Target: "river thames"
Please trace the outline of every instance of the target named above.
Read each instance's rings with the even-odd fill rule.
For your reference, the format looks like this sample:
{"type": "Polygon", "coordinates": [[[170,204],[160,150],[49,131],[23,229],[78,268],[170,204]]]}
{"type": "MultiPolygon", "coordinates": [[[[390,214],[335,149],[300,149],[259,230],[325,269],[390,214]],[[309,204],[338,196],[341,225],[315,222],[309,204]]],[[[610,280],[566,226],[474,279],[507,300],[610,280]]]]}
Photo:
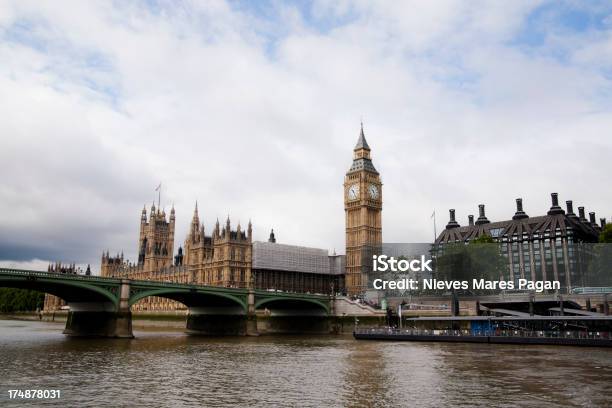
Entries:
{"type": "Polygon", "coordinates": [[[612,407],[612,350],[591,348],[532,346],[355,341],[349,336],[277,336],[214,338],[189,337],[179,332],[135,331],[135,340],[71,339],[60,334],[64,326],[51,323],[8,320],[0,320],[0,407],[44,406],[93,407],[175,406],[180,407],[204,406],[375,407],[389,406],[436,407],[446,406],[507,407],[561,406],[566,407],[612,407]],[[57,389],[61,391],[61,400],[8,400],[8,389],[57,389]]]}

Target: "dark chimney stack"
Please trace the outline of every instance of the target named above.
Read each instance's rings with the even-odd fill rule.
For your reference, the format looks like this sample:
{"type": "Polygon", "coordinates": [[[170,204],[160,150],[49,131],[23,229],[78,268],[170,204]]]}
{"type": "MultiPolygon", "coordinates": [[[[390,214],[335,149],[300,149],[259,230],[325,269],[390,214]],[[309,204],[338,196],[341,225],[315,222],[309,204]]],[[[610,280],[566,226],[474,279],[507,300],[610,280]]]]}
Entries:
{"type": "Polygon", "coordinates": [[[580,221],[584,222],[585,224],[587,221],[585,215],[585,208],[583,206],[579,206],[581,207],[578,207],[579,213],[579,217],[580,221]]]}
{"type": "Polygon", "coordinates": [[[446,226],[446,230],[447,229],[455,228],[461,226],[456,222],[455,215],[455,209],[449,209],[449,214],[450,218],[449,222],[446,226]]]}
{"type": "Polygon", "coordinates": [[[552,205],[549,211],[548,210],[548,215],[563,214],[566,212],[558,205],[558,193],[551,193],[552,205]]]}
{"type": "Polygon", "coordinates": [[[566,202],[567,212],[567,216],[572,219],[575,220],[579,220],[579,217],[574,213],[573,208],[573,204],[572,200],[567,200],[566,202]]]}
{"type": "Polygon", "coordinates": [[[606,225],[606,219],[604,218],[600,218],[600,224],[602,231],[605,227],[606,225]]]}
{"type": "Polygon", "coordinates": [[[468,215],[469,226],[473,226],[474,224],[474,215],[468,215]]]}
{"type": "Polygon", "coordinates": [[[590,212],[589,215],[589,219],[590,223],[594,226],[597,226],[596,217],[596,216],[595,212],[590,212]]]}
{"type": "Polygon", "coordinates": [[[490,222],[486,217],[485,212],[485,205],[483,204],[479,204],[479,216],[475,224],[477,225],[486,224],[490,222]]]}
{"type": "Polygon", "coordinates": [[[528,215],[523,211],[522,198],[517,198],[516,201],[516,211],[513,217],[511,218],[514,220],[528,218],[528,215]]]}

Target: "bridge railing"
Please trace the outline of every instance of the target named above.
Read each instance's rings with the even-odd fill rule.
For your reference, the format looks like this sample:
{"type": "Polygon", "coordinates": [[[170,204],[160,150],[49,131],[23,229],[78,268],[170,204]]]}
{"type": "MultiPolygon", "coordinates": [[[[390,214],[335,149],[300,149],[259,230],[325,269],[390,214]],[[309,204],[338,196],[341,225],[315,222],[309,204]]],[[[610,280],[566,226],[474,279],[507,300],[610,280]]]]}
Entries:
{"type": "MultiPolygon", "coordinates": [[[[165,287],[175,287],[179,286],[185,288],[220,290],[225,290],[227,289],[245,292],[249,289],[243,288],[237,288],[207,285],[192,283],[175,282],[158,280],[136,280],[127,278],[111,277],[105,277],[89,275],[82,275],[53,272],[27,270],[8,268],[0,268],[0,275],[4,273],[7,274],[31,277],[50,278],[55,278],[59,277],[76,280],[95,282],[118,283],[123,279],[129,280],[131,284],[151,285],[165,287]]],[[[282,291],[276,291],[272,292],[260,289],[254,290],[260,294],[272,294],[284,296],[301,296],[321,298],[328,297],[327,295],[319,294],[298,293],[282,291]]]]}
{"type": "Polygon", "coordinates": [[[80,280],[96,281],[113,282],[117,282],[121,279],[116,278],[86,275],[71,274],[67,273],[26,270],[7,268],[0,268],[0,274],[5,273],[15,275],[29,276],[44,277],[63,277],[71,279],[80,280]]]}

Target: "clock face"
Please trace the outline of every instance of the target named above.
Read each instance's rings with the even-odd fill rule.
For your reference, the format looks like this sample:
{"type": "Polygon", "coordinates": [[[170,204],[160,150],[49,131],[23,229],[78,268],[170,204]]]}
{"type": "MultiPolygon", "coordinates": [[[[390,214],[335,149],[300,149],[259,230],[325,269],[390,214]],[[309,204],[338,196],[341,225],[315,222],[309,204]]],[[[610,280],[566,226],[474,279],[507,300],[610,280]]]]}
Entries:
{"type": "Polygon", "coordinates": [[[359,194],[359,186],[358,184],[354,184],[350,186],[348,190],[348,197],[350,200],[354,200],[358,198],[359,194]]]}
{"type": "Polygon", "coordinates": [[[370,198],[375,199],[377,199],[379,196],[379,192],[377,186],[370,184],[368,187],[368,191],[370,198]]]}

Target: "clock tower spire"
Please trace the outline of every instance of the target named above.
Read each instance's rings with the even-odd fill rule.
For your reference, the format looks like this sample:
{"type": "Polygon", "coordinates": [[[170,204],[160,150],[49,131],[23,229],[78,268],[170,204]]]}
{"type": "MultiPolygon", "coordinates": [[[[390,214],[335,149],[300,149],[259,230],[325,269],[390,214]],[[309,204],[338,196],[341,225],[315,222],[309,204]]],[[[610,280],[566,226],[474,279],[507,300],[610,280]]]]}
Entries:
{"type": "Polygon", "coordinates": [[[357,143],[354,149],[353,162],[345,176],[344,187],[345,218],[346,234],[346,272],[345,276],[347,292],[351,295],[360,294],[367,290],[368,282],[368,274],[371,269],[372,255],[378,252],[382,244],[382,224],[381,220],[382,206],[382,183],[378,172],[372,163],[370,155],[371,150],[366,140],[362,123],[357,143]]]}

